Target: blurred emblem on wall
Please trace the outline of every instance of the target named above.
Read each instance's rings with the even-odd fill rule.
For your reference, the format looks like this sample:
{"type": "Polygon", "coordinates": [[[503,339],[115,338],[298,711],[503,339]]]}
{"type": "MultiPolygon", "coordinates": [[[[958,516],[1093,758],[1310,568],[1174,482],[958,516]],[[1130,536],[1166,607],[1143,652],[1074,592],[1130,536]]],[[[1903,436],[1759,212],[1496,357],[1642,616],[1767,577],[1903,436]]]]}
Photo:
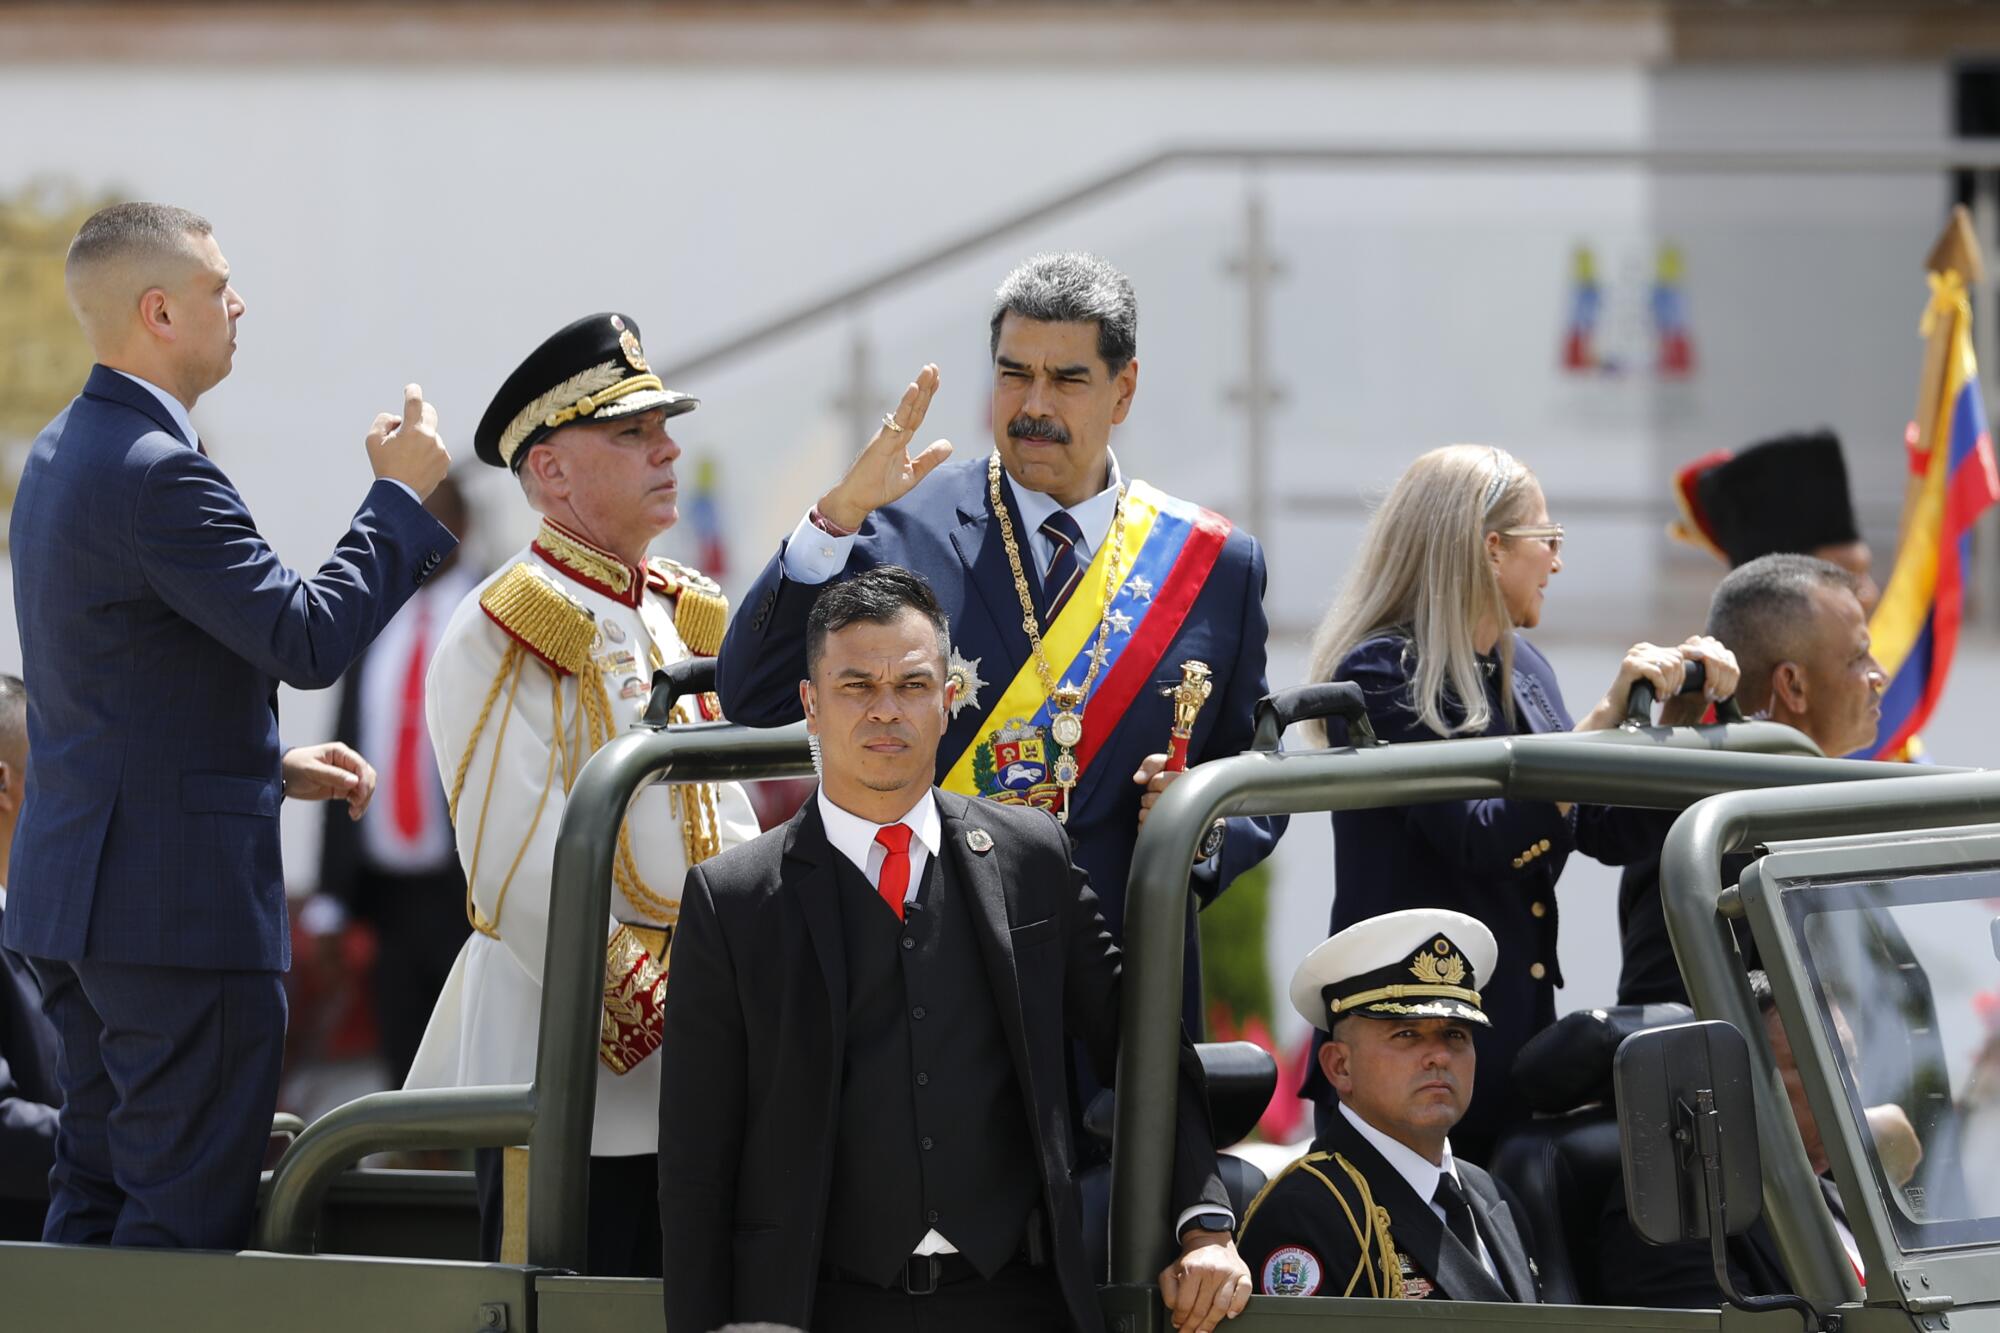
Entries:
{"type": "MultiPolygon", "coordinates": [[[[10,191],[0,185],[0,510],[10,509],[25,457],[37,433],[78,392],[91,364],[91,354],[68,307],[63,284],[63,265],[68,244],[86,217],[120,196],[89,194],[70,182],[42,178],[10,191]]],[[[0,526],[0,550],[4,550],[5,528],[0,526]]]]}

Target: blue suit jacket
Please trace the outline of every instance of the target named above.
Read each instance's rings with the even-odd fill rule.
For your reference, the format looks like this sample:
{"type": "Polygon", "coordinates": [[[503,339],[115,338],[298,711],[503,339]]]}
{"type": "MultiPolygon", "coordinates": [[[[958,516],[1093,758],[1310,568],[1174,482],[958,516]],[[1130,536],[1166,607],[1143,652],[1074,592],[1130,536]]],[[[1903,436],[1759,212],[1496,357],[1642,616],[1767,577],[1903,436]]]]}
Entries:
{"type": "Polygon", "coordinates": [[[232,969],[284,969],[290,958],[279,836],[280,764],[276,685],[330,686],[452,547],[454,538],[399,485],[375,482],[335,551],[311,579],[281,565],[223,471],[185,440],[158,399],[119,373],[97,366],[79,396],[36,439],[23,473],[9,528],[33,767],[13,849],[5,927],[7,945],[33,957],[232,969]]]}
{"type": "MultiPolygon", "coordinates": [[[[1256,539],[1235,528],[1176,637],[1075,788],[1067,825],[1079,863],[1088,873],[1115,937],[1122,939],[1125,892],[1143,791],[1130,778],[1146,755],[1166,751],[1172,722],[1172,705],[1163,692],[1181,681],[1180,662],[1195,657],[1214,667],[1214,690],[1189,743],[1190,764],[1239,753],[1251,743],[1255,702],[1264,694],[1267,626],[1262,604],[1266,572],[1256,539]]],[[[847,575],[890,563],[911,569],[929,579],[949,617],[955,651],[979,662],[982,703],[989,707],[1032,654],[999,528],[992,518],[987,491],[987,458],[947,462],[897,504],[878,510],[867,519],[849,557],[847,575]]],[[[784,579],[781,547],[739,605],[719,655],[719,691],[726,716],[750,726],[774,726],[800,719],[798,684],[806,675],[804,643],[807,617],[819,590],[784,579]]],[[[1196,868],[1195,887],[1205,901],[1270,852],[1285,820],[1232,818],[1223,850],[1213,862],[1196,868]]],[[[983,710],[967,706],[952,720],[940,750],[939,780],[972,740],[983,710]]]]}
{"type": "MultiPolygon", "coordinates": [[[[1562,981],[1558,958],[1556,882],[1574,849],[1614,865],[1645,855],[1657,842],[1648,812],[1576,805],[1566,818],[1551,802],[1489,798],[1334,813],[1336,883],[1331,918],[1332,932],[1386,912],[1417,907],[1447,908],[1476,917],[1493,931],[1498,945],[1497,976],[1476,978],[1492,1031],[1481,1035],[1473,1104],[1453,1137],[1454,1150],[1483,1163],[1490,1144],[1504,1126],[1527,1118],[1528,1110],[1511,1089],[1509,1075],[1514,1055],[1530,1036],[1554,1020],[1554,990],[1562,981]]],[[[1359,644],[1334,672],[1335,679],[1360,683],[1377,737],[1390,744],[1439,739],[1419,721],[1409,695],[1416,665],[1407,638],[1386,634],[1359,644]]],[[[1517,634],[1513,664],[1513,725],[1502,710],[1496,670],[1486,676],[1493,717],[1483,736],[1570,731],[1574,726],[1549,662],[1517,634]]],[[[1305,1084],[1308,1096],[1329,1090],[1315,1063],[1305,1084]]],[[[1334,745],[1346,744],[1344,722],[1328,723],[1334,745]]]]}

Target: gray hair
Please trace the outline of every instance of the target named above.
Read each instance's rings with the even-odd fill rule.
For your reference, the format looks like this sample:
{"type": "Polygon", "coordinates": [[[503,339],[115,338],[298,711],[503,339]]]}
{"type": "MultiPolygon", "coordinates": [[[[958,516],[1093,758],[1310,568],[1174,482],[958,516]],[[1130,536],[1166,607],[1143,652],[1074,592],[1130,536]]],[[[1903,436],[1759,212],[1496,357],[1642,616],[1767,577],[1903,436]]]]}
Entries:
{"type": "Polygon", "coordinates": [[[144,202],[126,202],[106,207],[91,215],[82,225],[67,252],[65,268],[70,273],[104,260],[141,252],[157,255],[179,255],[191,253],[190,238],[212,235],[211,223],[196,213],[172,205],[144,202]]]}
{"type": "Polygon", "coordinates": [[[1723,579],[1712,596],[1705,632],[1728,647],[1736,656],[1740,672],[1738,698],[1744,707],[1754,710],[1767,706],[1772,673],[1780,663],[1803,655],[1815,613],[1812,592],[1816,587],[1843,590],[1859,596],[1859,579],[1841,567],[1809,555],[1781,553],[1763,556],[1739,566],[1723,579]]]}
{"type": "Polygon", "coordinates": [[[1009,312],[1030,320],[1055,323],[1095,323],[1098,327],[1098,353],[1112,376],[1118,374],[1136,355],[1137,300],[1130,279],[1109,263],[1087,252],[1037,253],[1009,273],[998,288],[990,328],[990,355],[996,355],[1002,322],[1009,312]]]}
{"type": "MultiPolygon", "coordinates": [[[[1308,680],[1328,682],[1355,646],[1384,633],[1407,634],[1414,659],[1409,705],[1423,725],[1441,737],[1483,733],[1493,719],[1474,640],[1476,624],[1489,617],[1499,626],[1500,698],[1511,719],[1512,628],[1496,575],[1486,556],[1485,535],[1526,521],[1536,483],[1530,470],[1510,454],[1495,447],[1459,444],[1432,450],[1412,463],[1371,518],[1358,556],[1340,593],[1315,634],[1308,680]]],[[[1308,737],[1321,746],[1328,743],[1324,720],[1305,723],[1308,737]]]]}

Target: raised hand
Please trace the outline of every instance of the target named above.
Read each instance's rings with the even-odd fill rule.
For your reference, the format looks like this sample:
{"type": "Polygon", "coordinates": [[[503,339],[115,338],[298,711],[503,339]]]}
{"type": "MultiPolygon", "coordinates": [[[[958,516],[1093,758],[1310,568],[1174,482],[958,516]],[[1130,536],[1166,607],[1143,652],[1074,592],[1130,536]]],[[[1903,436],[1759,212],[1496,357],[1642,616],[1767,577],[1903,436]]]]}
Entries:
{"type": "Polygon", "coordinates": [[[427,497],[449,470],[450,456],[436,430],[436,410],[424,400],[420,385],[408,383],[404,390],[404,410],[400,417],[382,413],[377,416],[364,443],[377,479],[397,481],[409,486],[421,500],[427,497]]]}
{"type": "Polygon", "coordinates": [[[940,438],[911,458],[907,446],[913,441],[939,385],[939,369],[933,364],[924,367],[839,483],[818,502],[820,514],[842,529],[857,530],[872,511],[898,500],[952,454],[951,443],[940,438]]]}

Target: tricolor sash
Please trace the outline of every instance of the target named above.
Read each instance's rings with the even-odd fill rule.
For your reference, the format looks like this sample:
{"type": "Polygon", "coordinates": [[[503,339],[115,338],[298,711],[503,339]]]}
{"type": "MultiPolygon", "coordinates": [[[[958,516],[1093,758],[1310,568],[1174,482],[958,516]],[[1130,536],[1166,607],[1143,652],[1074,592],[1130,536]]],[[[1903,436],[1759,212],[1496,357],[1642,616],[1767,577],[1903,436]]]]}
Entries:
{"type": "MultiPolygon", "coordinates": [[[[1119,561],[1126,577],[1107,601],[1104,569],[1112,554],[1108,536],[1053,625],[1043,635],[1044,650],[1056,683],[1078,686],[1090,675],[1091,654],[1101,622],[1109,621],[1105,660],[1082,707],[1083,739],[1073,753],[1081,771],[1085,771],[1156,666],[1185,621],[1232,529],[1228,519],[1136,480],[1127,486],[1119,561]]],[[[980,720],[969,746],[956,759],[941,785],[957,794],[1056,809],[1061,791],[1052,776],[1057,747],[1047,734],[1053,711],[1031,656],[980,720]]]]}

